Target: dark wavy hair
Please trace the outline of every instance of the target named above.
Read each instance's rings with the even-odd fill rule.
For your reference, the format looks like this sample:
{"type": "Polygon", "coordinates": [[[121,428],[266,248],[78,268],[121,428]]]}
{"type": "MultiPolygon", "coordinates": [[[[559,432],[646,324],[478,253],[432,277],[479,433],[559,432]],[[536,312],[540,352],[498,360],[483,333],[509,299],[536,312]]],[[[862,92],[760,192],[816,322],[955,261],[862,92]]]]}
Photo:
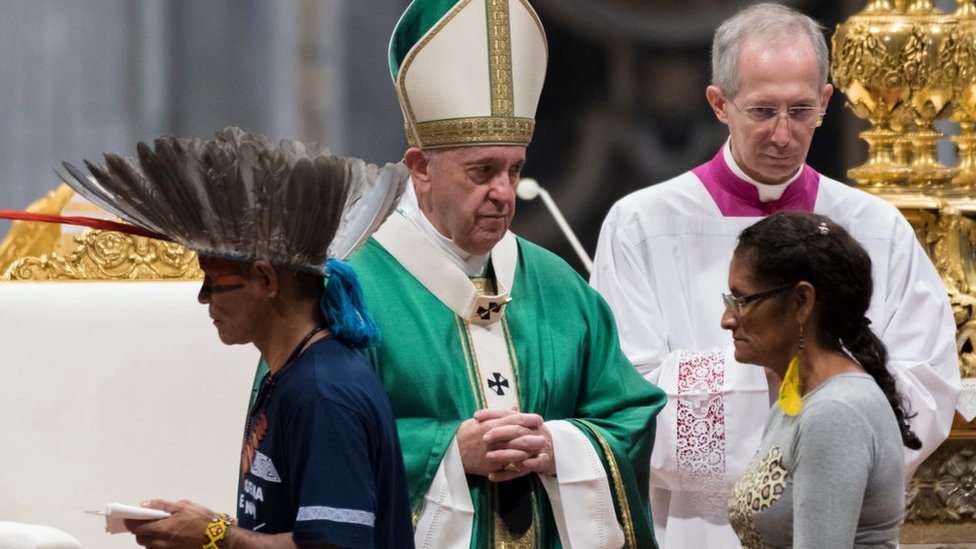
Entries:
{"type": "Polygon", "coordinates": [[[756,283],[764,287],[784,286],[806,281],[815,288],[821,314],[819,318],[817,343],[826,349],[841,352],[845,349],[874,379],[885,395],[896,417],[905,447],[921,449],[921,442],[911,429],[909,420],[913,417],[898,390],[894,379],[887,368],[887,352],[885,346],[869,327],[870,321],[865,317],[873,291],[871,260],[864,248],[844,229],[825,216],[803,212],[781,212],[765,218],[741,232],[735,254],[747,267],[756,283]]]}

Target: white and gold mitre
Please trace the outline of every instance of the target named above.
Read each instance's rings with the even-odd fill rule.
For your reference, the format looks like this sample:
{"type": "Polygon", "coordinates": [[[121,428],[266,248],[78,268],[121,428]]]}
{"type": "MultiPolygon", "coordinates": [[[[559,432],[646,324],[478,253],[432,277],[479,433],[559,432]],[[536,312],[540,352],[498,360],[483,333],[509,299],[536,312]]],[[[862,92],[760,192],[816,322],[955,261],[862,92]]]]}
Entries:
{"type": "Polygon", "coordinates": [[[391,72],[404,116],[406,133],[410,145],[427,149],[470,145],[497,144],[528,145],[533,135],[536,109],[544,81],[548,54],[545,33],[537,14],[526,0],[414,0],[404,12],[391,37],[389,56],[391,72]]]}

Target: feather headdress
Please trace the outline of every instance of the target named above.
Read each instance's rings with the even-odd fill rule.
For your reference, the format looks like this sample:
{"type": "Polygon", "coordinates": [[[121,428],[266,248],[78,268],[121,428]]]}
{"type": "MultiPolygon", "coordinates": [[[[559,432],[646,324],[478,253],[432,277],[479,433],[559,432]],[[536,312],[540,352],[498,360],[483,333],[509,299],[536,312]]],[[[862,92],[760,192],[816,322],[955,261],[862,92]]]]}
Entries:
{"type": "Polygon", "coordinates": [[[153,149],[140,142],[136,158],[106,154],[104,164],[85,163],[93,177],[89,178],[74,165],[63,163],[69,174],[59,174],[79,194],[130,223],[162,235],[200,254],[239,260],[267,259],[272,263],[321,273],[329,257],[343,259],[374,232],[393,210],[408,178],[403,164],[388,164],[380,169],[356,158],[331,155],[326,148],[284,139],[276,146],[265,136],[249,134],[234,126],[217,133],[214,140],[162,137],[155,140],[153,149]]]}

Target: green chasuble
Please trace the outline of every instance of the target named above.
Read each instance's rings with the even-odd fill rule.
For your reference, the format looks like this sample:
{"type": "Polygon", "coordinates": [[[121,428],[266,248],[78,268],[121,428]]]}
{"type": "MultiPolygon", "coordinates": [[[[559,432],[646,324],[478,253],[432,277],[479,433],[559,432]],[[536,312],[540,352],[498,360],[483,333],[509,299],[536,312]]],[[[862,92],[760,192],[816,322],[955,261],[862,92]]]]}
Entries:
{"type": "MultiPolygon", "coordinates": [[[[655,416],[665,403],[665,394],[640,376],[621,351],[612,312],[601,297],[559,257],[520,238],[510,296],[503,320],[521,411],[539,414],[546,420],[568,420],[591,442],[606,471],[619,523],[629,547],[655,547],[648,500],[650,452],[653,444],[655,416]]],[[[369,312],[381,329],[381,345],[371,350],[371,359],[391,399],[397,422],[415,516],[419,515],[431,482],[460,424],[486,405],[477,361],[472,358],[470,333],[465,322],[415,279],[381,244],[372,238],[349,261],[361,280],[369,312]]],[[[502,547],[496,518],[497,490],[485,477],[467,475],[474,511],[471,547],[502,547]]],[[[536,475],[532,474],[535,547],[562,547],[547,496],[536,475]]]]}

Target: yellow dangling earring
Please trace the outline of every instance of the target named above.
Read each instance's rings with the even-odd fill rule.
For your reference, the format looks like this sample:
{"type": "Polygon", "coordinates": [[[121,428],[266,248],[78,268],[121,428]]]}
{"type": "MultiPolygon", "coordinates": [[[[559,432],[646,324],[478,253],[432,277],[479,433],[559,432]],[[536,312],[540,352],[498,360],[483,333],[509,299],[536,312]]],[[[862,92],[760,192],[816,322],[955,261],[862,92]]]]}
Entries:
{"type": "Polygon", "coordinates": [[[790,416],[795,416],[800,412],[802,405],[800,390],[799,371],[799,356],[803,350],[804,342],[802,329],[802,325],[800,325],[798,353],[791,360],[780,387],[777,403],[784,412],[790,416]]]}
{"type": "Polygon", "coordinates": [[[794,356],[790,362],[786,373],[779,390],[779,395],[777,403],[786,414],[790,416],[795,416],[800,412],[802,404],[799,388],[799,356],[794,356]]]}

